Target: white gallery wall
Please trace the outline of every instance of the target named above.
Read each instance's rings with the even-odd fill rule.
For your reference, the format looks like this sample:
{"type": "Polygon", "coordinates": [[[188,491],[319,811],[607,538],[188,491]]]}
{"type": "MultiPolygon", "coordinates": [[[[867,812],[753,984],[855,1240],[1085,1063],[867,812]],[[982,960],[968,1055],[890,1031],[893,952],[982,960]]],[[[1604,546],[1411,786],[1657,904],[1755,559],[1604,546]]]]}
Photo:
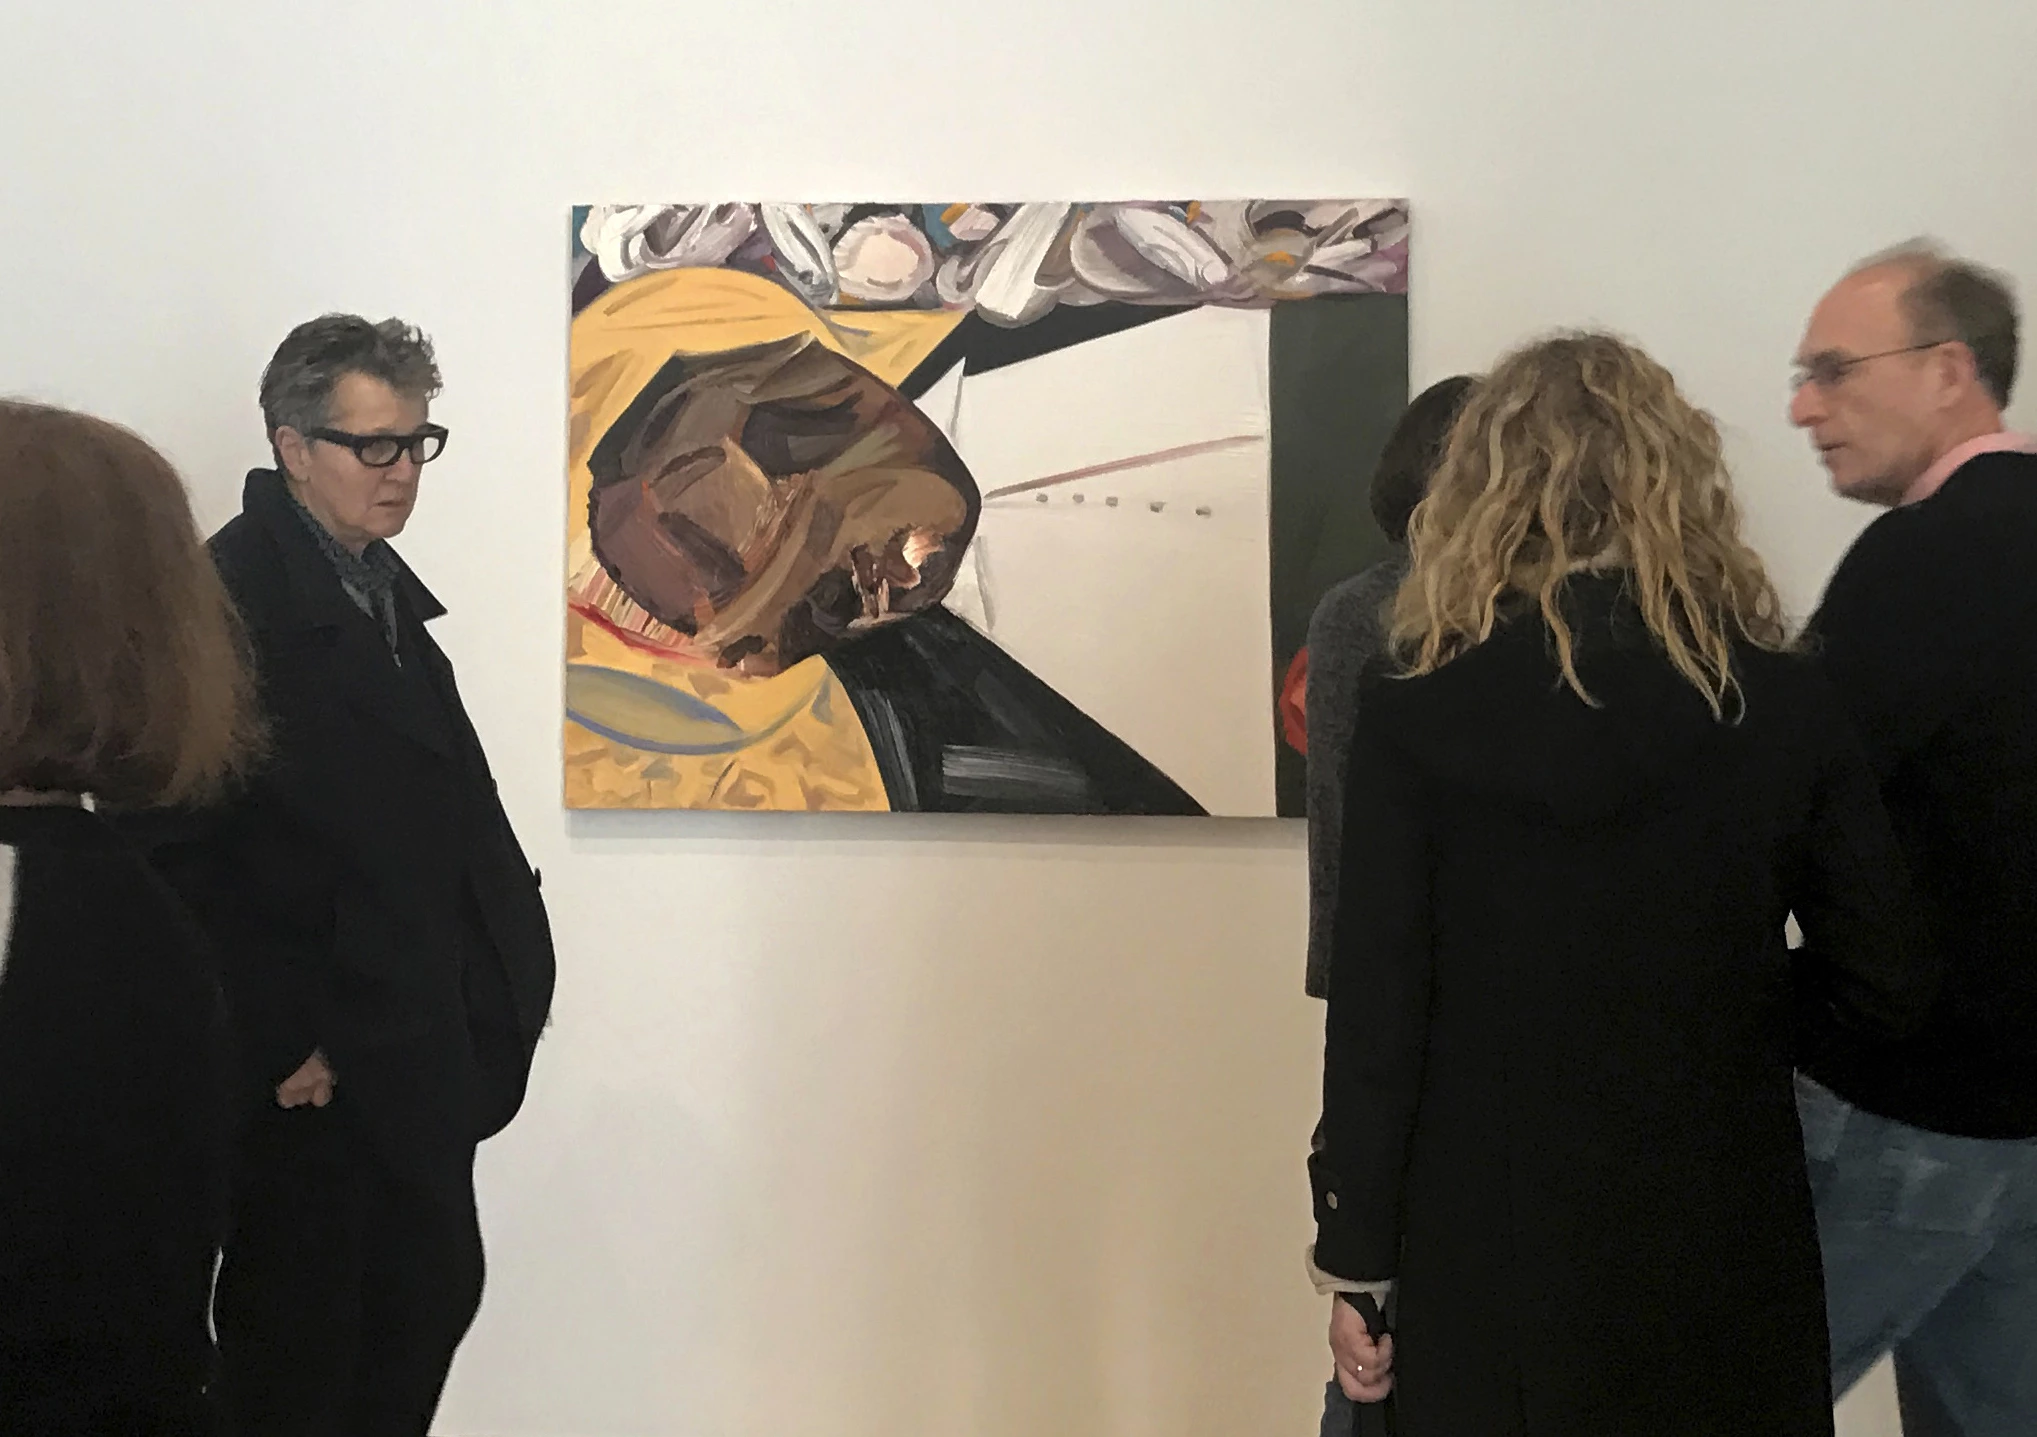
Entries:
{"type": "Polygon", "coordinates": [[[1649,344],[1729,427],[1753,534],[1800,611],[1867,514],[1833,499],[1783,413],[1788,362],[1806,307],[1856,254],[1925,230],[2012,269],[2037,294],[2037,4],[1876,0],[1539,0],[1040,0],[832,3],[194,0],[155,6],[10,0],[0,36],[0,389],[85,406],[140,428],[180,462],[209,526],[235,510],[241,473],[264,457],[253,391],[262,362],[290,324],[328,308],[407,316],[435,335],[449,386],[435,413],[454,433],[401,548],[452,609],[440,631],[553,905],[562,958],[557,1013],[525,1115],[481,1163],[492,1267],[487,1305],[456,1370],[441,1429],[459,1437],[751,1437],[814,1430],[849,1437],[1226,1437],[1311,1431],[1323,1373],[1322,1308],[1300,1276],[1320,1014],[1300,993],[1304,884],[1299,826],[1265,822],[571,815],[559,803],[567,206],[601,200],[1407,195],[1414,205],[1414,381],[1426,383],[1548,325],[1604,322],[1649,344]]]}

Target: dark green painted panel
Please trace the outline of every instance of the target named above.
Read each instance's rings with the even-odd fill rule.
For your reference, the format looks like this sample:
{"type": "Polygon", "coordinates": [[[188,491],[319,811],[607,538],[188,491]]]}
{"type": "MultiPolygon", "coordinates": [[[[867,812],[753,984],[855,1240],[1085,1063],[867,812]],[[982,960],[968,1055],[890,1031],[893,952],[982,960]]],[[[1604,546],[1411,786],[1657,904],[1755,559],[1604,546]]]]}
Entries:
{"type": "MultiPolygon", "coordinates": [[[[1293,657],[1305,641],[1308,620],[1320,596],[1332,585],[1385,556],[1391,545],[1369,515],[1367,492],[1372,469],[1408,398],[1408,303],[1405,295],[1363,295],[1278,304],[1272,310],[1270,353],[1271,448],[1270,597],[1274,666],[1269,685],[1275,698],[1293,657]]],[[[1276,724],[1276,796],[1279,815],[1297,817],[1303,814],[1304,760],[1280,736],[1276,724]]]]}

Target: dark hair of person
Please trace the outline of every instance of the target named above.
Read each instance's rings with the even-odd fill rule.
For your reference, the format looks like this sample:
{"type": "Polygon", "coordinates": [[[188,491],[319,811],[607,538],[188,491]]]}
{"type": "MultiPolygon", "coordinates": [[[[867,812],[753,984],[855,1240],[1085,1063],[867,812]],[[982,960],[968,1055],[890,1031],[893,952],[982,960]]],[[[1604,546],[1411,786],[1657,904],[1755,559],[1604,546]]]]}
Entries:
{"type": "Polygon", "coordinates": [[[1472,376],[1456,375],[1431,385],[1412,400],[1389,435],[1373,475],[1369,496],[1371,512],[1384,534],[1397,544],[1405,541],[1412,512],[1425,496],[1431,476],[1441,458],[1450,431],[1475,382],[1472,376]]]}

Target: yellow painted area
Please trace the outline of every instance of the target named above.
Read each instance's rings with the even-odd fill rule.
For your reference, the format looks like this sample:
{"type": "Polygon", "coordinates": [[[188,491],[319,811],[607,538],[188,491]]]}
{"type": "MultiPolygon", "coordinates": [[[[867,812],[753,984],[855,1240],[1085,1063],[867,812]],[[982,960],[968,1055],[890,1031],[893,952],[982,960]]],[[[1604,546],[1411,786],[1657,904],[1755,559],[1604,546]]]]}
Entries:
{"type": "MultiPolygon", "coordinates": [[[[590,454],[603,435],[656,373],[675,355],[715,353],[807,334],[894,386],[916,369],[962,321],[961,311],[818,312],[769,279],[730,270],[693,267],[651,274],[612,287],[574,318],[570,332],[568,600],[595,603],[625,625],[656,637],[658,628],[633,615],[595,560],[587,530],[590,454]]],[[[570,807],[882,810],[888,806],[871,747],[839,683],[817,658],[771,678],[748,677],[630,645],[569,608],[568,658],[657,679],[714,705],[756,739],[735,755],[666,755],[633,748],[567,723],[566,800],[570,807]]],[[[594,692],[592,719],[619,732],[641,733],[645,707],[625,694],[594,692]]]]}
{"type": "MultiPolygon", "coordinates": [[[[737,677],[708,665],[661,658],[626,643],[576,612],[569,616],[569,663],[644,675],[711,706],[733,722],[745,742],[731,753],[664,754],[623,744],[569,721],[565,732],[565,798],[568,808],[692,809],[887,812],[889,804],[873,752],[849,698],[823,660],[813,657],[773,677],[737,677]]],[[[625,697],[597,717],[604,725],[682,743],[702,737],[701,731],[659,726],[674,722],[625,697]]]]}

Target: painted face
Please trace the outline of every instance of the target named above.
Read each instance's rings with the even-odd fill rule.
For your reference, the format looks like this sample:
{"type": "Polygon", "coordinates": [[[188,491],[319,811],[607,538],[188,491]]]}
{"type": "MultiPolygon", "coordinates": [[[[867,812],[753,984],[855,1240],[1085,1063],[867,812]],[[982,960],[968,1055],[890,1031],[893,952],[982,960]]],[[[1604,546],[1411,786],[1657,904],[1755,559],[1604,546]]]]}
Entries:
{"type": "Polygon", "coordinates": [[[924,609],[948,593],[981,506],[974,480],[942,435],[909,401],[846,358],[803,336],[727,352],[673,360],[652,382],[591,455],[590,532],[596,554],[616,583],[651,615],[685,634],[724,666],[758,674],[775,672],[858,632],[924,609]]]}
{"type": "Polygon", "coordinates": [[[1816,306],[1797,354],[1798,380],[1790,408],[1791,422],[1807,431],[1839,494],[1865,502],[1892,506],[1938,457],[1936,433],[1943,393],[1943,347],[1920,347],[1900,303],[1907,279],[1897,270],[1868,271],[1841,282],[1816,306]]]}
{"type": "Polygon", "coordinates": [[[325,425],[307,435],[286,427],[277,432],[276,443],[298,498],[334,537],[357,554],[376,539],[392,539],[404,530],[416,502],[422,457],[436,453],[436,442],[424,437],[429,406],[424,399],[402,396],[378,379],[359,373],[343,376],[332,394],[325,425]],[[378,467],[379,450],[391,447],[363,443],[377,437],[415,442],[398,446],[394,462],[378,467]]]}

